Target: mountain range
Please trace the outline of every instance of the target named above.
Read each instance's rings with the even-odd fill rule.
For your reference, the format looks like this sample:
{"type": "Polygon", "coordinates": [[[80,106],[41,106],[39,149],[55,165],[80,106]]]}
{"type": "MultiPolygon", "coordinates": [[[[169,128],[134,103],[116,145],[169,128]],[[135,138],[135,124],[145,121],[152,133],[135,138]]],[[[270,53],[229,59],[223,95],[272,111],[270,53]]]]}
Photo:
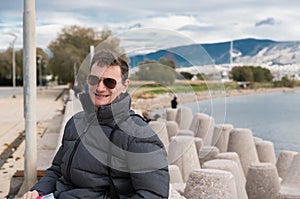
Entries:
{"type": "Polygon", "coordinates": [[[177,68],[195,66],[214,64],[229,64],[232,58],[232,63],[241,63],[244,65],[279,65],[300,64],[300,41],[276,41],[264,39],[260,39],[246,38],[248,39],[243,39],[218,43],[206,44],[194,44],[182,46],[179,46],[167,49],[162,49],[155,52],[144,54],[135,55],[130,57],[132,67],[136,66],[141,62],[148,60],[153,60],[158,61],[161,57],[174,61],[177,68]],[[231,59],[230,53],[233,55],[231,59]]]}

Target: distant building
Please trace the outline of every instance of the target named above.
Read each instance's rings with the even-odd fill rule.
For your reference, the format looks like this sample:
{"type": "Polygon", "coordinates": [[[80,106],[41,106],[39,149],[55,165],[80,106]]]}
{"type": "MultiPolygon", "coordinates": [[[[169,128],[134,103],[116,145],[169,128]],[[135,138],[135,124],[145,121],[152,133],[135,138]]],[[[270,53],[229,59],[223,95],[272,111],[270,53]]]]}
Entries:
{"type": "Polygon", "coordinates": [[[221,81],[224,82],[231,82],[232,81],[229,77],[229,72],[227,70],[223,70],[220,72],[221,76],[221,81]]]}

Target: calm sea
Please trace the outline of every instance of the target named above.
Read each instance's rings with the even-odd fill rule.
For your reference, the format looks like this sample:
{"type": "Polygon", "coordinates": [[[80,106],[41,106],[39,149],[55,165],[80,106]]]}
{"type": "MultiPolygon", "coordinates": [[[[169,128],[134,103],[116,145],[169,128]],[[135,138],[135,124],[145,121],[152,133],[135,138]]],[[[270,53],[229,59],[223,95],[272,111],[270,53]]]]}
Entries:
{"type": "Polygon", "coordinates": [[[282,150],[290,150],[300,152],[300,91],[294,92],[280,92],[265,94],[250,95],[246,96],[230,97],[211,100],[200,101],[196,103],[189,103],[184,105],[190,107],[191,107],[194,112],[202,112],[210,115],[215,119],[216,123],[227,123],[231,124],[236,128],[249,128],[253,133],[253,135],[269,141],[273,142],[276,155],[282,150]]]}

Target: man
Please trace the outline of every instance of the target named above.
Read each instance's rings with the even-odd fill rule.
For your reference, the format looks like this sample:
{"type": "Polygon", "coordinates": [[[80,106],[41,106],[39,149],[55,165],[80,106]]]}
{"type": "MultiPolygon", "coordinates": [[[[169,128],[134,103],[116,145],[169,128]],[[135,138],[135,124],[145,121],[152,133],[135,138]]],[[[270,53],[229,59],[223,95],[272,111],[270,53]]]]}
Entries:
{"type": "Polygon", "coordinates": [[[147,198],[151,199],[162,198],[168,198],[169,188],[169,178],[166,153],[162,143],[149,125],[145,122],[130,109],[131,99],[127,91],[129,85],[128,74],[129,67],[125,61],[113,55],[113,53],[106,51],[101,51],[94,55],[87,81],[89,88],[87,93],[80,95],[80,98],[84,111],[74,115],[66,124],[62,144],[54,159],[51,167],[46,171],[46,175],[28,192],[24,194],[23,199],[36,198],[40,195],[52,193],[56,199],[87,198],[147,198]]]}
{"type": "Polygon", "coordinates": [[[177,98],[175,95],[171,101],[171,107],[174,109],[178,108],[177,107],[177,98]]]}

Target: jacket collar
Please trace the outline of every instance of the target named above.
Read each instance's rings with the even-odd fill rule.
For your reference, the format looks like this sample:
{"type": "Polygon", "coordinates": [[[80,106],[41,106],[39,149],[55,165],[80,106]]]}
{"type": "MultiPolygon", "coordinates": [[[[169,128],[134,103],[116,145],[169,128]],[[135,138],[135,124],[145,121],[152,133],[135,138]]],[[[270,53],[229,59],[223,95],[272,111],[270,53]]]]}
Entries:
{"type": "Polygon", "coordinates": [[[95,115],[96,113],[99,124],[108,124],[111,122],[117,123],[122,120],[126,119],[129,115],[130,108],[131,104],[131,100],[130,96],[127,92],[121,94],[110,104],[101,106],[96,109],[92,102],[88,93],[85,93],[81,94],[79,98],[81,102],[83,108],[88,118],[95,115]]]}

